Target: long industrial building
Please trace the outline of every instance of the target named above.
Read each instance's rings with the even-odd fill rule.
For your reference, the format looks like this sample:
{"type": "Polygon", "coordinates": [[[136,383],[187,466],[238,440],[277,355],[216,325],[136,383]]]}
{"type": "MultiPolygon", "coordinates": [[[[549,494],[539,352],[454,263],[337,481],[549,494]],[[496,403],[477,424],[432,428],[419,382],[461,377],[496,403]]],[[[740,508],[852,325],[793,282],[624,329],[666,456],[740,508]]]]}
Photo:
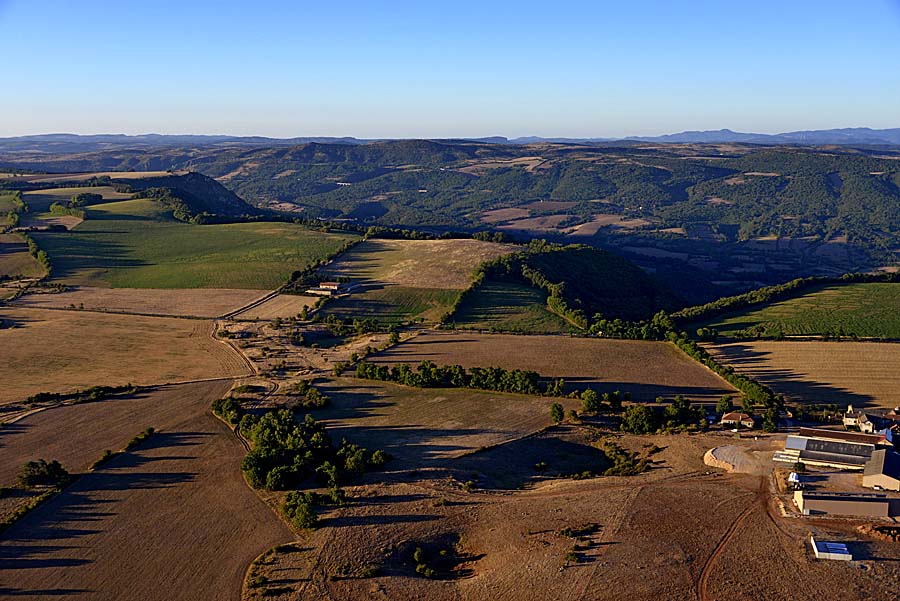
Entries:
{"type": "Polygon", "coordinates": [[[813,466],[862,471],[871,458],[877,447],[888,444],[884,436],[810,428],[801,428],[797,435],[789,435],[786,440],[784,451],[775,454],[774,461],[793,464],[799,462],[813,466]]]}
{"type": "Polygon", "coordinates": [[[794,494],[794,503],[803,515],[829,515],[852,516],[872,518],[888,518],[900,515],[900,499],[891,498],[884,494],[872,493],[824,492],[797,491],[794,494]]]}

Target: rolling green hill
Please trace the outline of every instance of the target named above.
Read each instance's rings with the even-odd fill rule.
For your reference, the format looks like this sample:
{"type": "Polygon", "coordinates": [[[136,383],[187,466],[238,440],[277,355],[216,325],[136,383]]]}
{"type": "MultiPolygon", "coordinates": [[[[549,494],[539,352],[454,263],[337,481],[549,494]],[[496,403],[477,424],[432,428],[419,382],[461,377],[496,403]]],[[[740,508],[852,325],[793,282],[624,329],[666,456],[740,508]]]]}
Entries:
{"type": "Polygon", "coordinates": [[[444,321],[463,327],[504,329],[509,331],[558,332],[587,328],[592,321],[602,318],[633,320],[648,319],[661,310],[669,310],[682,304],[678,298],[634,264],[614,254],[584,245],[562,246],[533,242],[525,251],[496,259],[483,266],[480,284],[464,295],[455,312],[444,321]]]}
{"type": "Polygon", "coordinates": [[[294,224],[265,222],[198,225],[174,221],[166,208],[151,200],[139,199],[93,206],[88,209],[88,219],[70,231],[36,232],[32,235],[51,258],[55,280],[70,284],[144,288],[228,288],[273,289],[285,283],[292,273],[331,255],[357,236],[341,233],[325,233],[294,224]]]}
{"type": "Polygon", "coordinates": [[[752,308],[726,314],[695,326],[715,328],[721,335],[732,337],[775,337],[799,335],[834,335],[900,339],[900,283],[854,283],[853,284],[820,286],[795,297],[752,308]]]}

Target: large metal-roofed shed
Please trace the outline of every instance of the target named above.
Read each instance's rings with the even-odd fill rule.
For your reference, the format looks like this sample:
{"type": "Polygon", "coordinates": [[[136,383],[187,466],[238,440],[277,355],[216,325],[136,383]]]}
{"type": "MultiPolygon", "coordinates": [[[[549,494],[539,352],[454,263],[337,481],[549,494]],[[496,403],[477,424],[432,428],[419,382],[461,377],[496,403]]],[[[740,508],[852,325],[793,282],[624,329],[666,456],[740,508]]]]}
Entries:
{"type": "Polygon", "coordinates": [[[862,443],[816,438],[800,435],[789,435],[786,440],[784,452],[776,453],[775,460],[789,463],[802,462],[809,465],[851,470],[863,470],[876,448],[873,444],[862,443]]]}
{"type": "Polygon", "coordinates": [[[869,493],[823,492],[795,491],[794,496],[794,503],[803,515],[831,515],[858,516],[874,518],[887,518],[897,515],[900,508],[900,499],[892,499],[883,494],[869,493]]]}
{"type": "Polygon", "coordinates": [[[887,490],[900,491],[900,454],[894,452],[886,449],[879,449],[874,451],[870,460],[865,466],[863,477],[863,486],[870,488],[878,487],[887,490]]]}
{"type": "Polygon", "coordinates": [[[884,434],[870,434],[815,428],[800,427],[798,435],[802,437],[815,438],[856,443],[861,444],[878,445],[887,443],[884,434]]]}

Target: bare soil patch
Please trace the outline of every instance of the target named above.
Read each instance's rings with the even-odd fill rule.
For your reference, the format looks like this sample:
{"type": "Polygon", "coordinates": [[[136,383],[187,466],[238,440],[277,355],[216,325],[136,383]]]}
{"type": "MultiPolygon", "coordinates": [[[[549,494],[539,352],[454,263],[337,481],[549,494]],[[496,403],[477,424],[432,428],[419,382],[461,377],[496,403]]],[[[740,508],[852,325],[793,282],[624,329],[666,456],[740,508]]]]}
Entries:
{"type": "Polygon", "coordinates": [[[900,374],[896,368],[900,363],[900,345],[887,343],[855,342],[817,342],[752,341],[711,345],[707,348],[720,360],[731,365],[737,370],[751,375],[794,400],[821,403],[853,404],[858,407],[873,406],[891,408],[897,405],[897,399],[900,394],[900,374]]]}
{"type": "Polygon", "coordinates": [[[528,217],[531,213],[527,209],[521,208],[503,208],[486,211],[481,214],[481,221],[488,223],[498,223],[508,221],[515,219],[520,219],[528,217]]]}
{"type": "Polygon", "coordinates": [[[572,201],[561,201],[539,200],[522,206],[523,208],[541,211],[565,211],[577,205],[579,203],[572,201]]]}
{"type": "Polygon", "coordinates": [[[530,231],[547,231],[557,229],[561,223],[568,219],[571,215],[563,214],[551,215],[511,220],[503,225],[499,226],[500,229],[530,231]]]}
{"type": "Polygon", "coordinates": [[[500,366],[509,369],[517,368],[536,371],[545,377],[564,378],[568,386],[579,388],[590,386],[600,391],[629,391],[636,400],[652,401],[657,397],[681,394],[695,401],[712,401],[724,394],[733,394],[734,390],[714,373],[690,359],[669,343],[555,336],[526,336],[428,332],[370,358],[372,362],[388,364],[403,363],[416,364],[426,359],[439,364],[458,364],[468,367],[500,366]]]}
{"type": "Polygon", "coordinates": [[[22,297],[16,302],[16,306],[57,309],[73,307],[101,311],[169,316],[189,316],[209,318],[220,316],[250,303],[254,300],[267,294],[266,290],[238,289],[145,289],[122,288],[72,287],[61,293],[31,294],[22,297]]]}
{"type": "Polygon", "coordinates": [[[19,401],[38,392],[68,392],[96,385],[157,384],[206,378],[246,375],[248,368],[234,350],[213,338],[214,322],[157,317],[145,317],[74,311],[4,307],[0,309],[0,318],[11,321],[15,327],[0,329],[0,346],[5,352],[0,367],[0,380],[5,384],[0,390],[0,403],[19,401]]]}
{"type": "MultiPolygon", "coordinates": [[[[550,398],[461,389],[421,389],[352,378],[338,378],[319,387],[332,400],[331,405],[315,415],[325,420],[334,437],[343,437],[371,448],[383,448],[398,459],[389,468],[394,469],[437,465],[483,447],[511,441],[550,425],[549,410],[550,398]]],[[[577,402],[566,400],[567,408],[576,408],[577,402]]]]}

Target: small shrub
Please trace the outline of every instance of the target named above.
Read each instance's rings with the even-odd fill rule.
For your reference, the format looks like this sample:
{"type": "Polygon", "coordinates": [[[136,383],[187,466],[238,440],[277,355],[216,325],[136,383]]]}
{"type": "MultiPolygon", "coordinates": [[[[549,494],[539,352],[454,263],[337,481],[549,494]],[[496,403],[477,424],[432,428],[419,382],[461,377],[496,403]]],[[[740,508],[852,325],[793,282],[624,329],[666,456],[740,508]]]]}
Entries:
{"type": "Polygon", "coordinates": [[[38,486],[58,486],[64,483],[68,480],[68,473],[56,459],[48,462],[43,459],[26,462],[20,470],[17,479],[18,484],[25,488],[32,488],[38,486]]]}

